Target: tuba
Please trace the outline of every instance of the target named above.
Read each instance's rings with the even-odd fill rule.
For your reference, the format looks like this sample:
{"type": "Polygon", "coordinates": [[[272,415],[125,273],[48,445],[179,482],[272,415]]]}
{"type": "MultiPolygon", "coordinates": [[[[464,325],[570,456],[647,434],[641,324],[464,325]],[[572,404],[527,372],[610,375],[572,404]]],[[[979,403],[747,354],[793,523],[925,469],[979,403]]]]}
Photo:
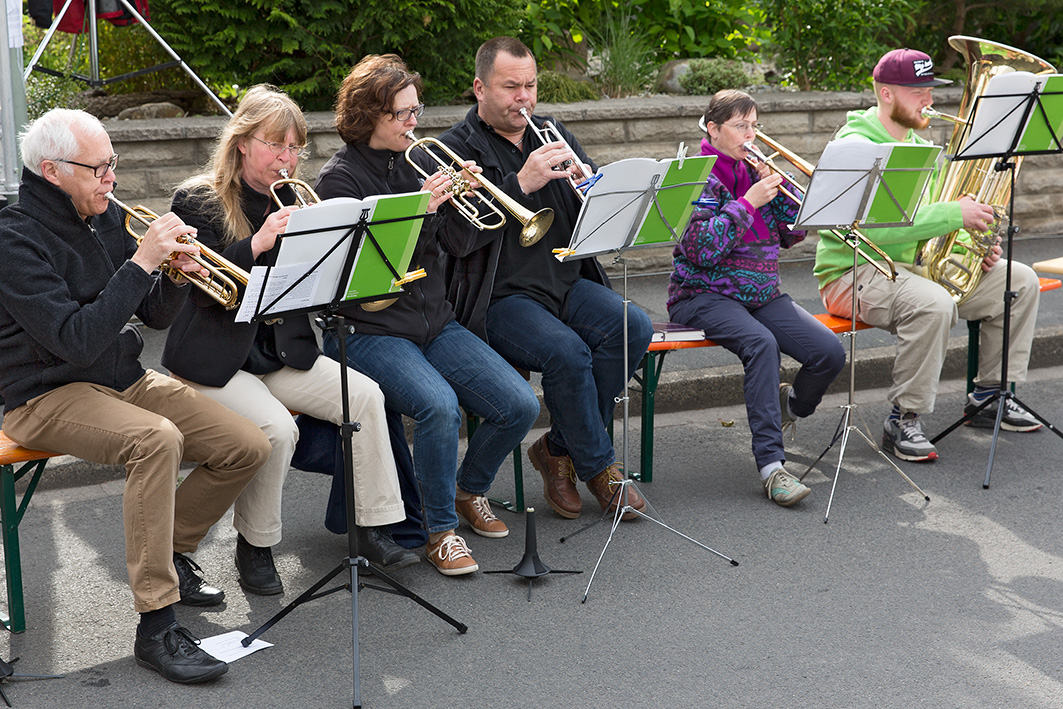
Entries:
{"type": "MultiPolygon", "coordinates": [[[[971,160],[949,162],[940,174],[931,197],[932,202],[952,201],[968,194],[979,202],[993,207],[997,219],[989,231],[981,234],[971,234],[962,229],[930,239],[920,248],[915,260],[916,272],[934,281],[946,289],[957,304],[962,303],[976,288],[982,275],[981,264],[997,242],[998,236],[1006,232],[1007,215],[1005,209],[1010,199],[1012,175],[994,168],[999,158],[983,158],[971,160]]],[[[1024,71],[1036,74],[1055,73],[1055,68],[1047,62],[1033,55],[1006,45],[966,36],[952,36],[948,43],[967,61],[967,73],[958,115],[950,116],[931,110],[923,112],[925,116],[945,119],[956,124],[945,150],[945,154],[958,154],[963,148],[968,125],[976,98],[984,93],[990,80],[995,76],[1016,71],[1024,71]]],[[[1015,156],[1013,173],[1017,176],[1023,158],[1015,156]]]]}
{"type": "MultiPolygon", "coordinates": [[[[184,279],[205,292],[229,311],[238,305],[239,296],[237,283],[246,286],[250,277],[248,273],[219,254],[198,243],[195,239],[189,238],[185,242],[198,246],[200,250],[200,255],[190,255],[191,259],[208,272],[208,276],[202,276],[200,272],[184,272],[170,267],[164,262],[160,269],[177,279],[184,279]]],[[[138,244],[145,238],[133,229],[131,223],[134,218],[147,227],[160,216],[151,210],[140,205],[130,207],[114,197],[113,192],[108,192],[105,197],[126,212],[125,228],[138,244]]]]}

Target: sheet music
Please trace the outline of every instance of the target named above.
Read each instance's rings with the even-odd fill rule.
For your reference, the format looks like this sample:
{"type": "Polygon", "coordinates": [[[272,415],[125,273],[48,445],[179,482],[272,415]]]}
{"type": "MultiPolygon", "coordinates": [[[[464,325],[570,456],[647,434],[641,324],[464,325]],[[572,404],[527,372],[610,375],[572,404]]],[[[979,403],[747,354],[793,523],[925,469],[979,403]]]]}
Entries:
{"type": "MultiPolygon", "coordinates": [[[[307,262],[269,268],[262,266],[254,266],[249,275],[249,281],[235,318],[235,322],[250,322],[254,316],[258,307],[268,305],[279,297],[290,285],[295,282],[312,266],[312,262],[307,262]],[[267,284],[266,289],[262,294],[263,284],[267,284]],[[267,272],[270,276],[267,282],[267,272]]],[[[268,312],[282,312],[309,307],[315,304],[313,298],[321,282],[320,270],[317,270],[301,281],[272,308],[268,312]]]]}
{"type": "Polygon", "coordinates": [[[1011,151],[1015,136],[1024,129],[1024,106],[1030,99],[1031,92],[1043,82],[1042,78],[1029,72],[1018,71],[997,75],[991,78],[979,102],[968,137],[957,156],[970,158],[980,156],[993,157],[1006,154],[1011,151]]]}

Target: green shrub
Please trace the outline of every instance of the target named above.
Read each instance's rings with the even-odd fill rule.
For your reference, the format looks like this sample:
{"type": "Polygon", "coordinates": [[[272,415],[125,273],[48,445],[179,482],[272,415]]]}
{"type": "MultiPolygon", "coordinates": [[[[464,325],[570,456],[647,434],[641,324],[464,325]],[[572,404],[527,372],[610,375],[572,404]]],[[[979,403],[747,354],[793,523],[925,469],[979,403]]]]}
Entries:
{"type": "Polygon", "coordinates": [[[580,81],[561,73],[549,70],[539,70],[537,77],[537,101],[544,102],[569,103],[586,100],[596,100],[601,98],[601,93],[593,84],[585,81],[580,81]]]}
{"type": "Polygon", "coordinates": [[[472,85],[475,51],[483,41],[495,35],[512,33],[524,7],[523,0],[397,0],[386,3],[370,3],[357,0],[323,0],[315,3],[292,0],[157,0],[153,4],[153,25],[196,70],[216,84],[253,84],[267,81],[285,89],[307,110],[330,110],[340,81],[364,55],[393,52],[403,57],[412,70],[421,73],[425,83],[425,102],[447,103],[472,85]]]}
{"type": "Polygon", "coordinates": [[[712,95],[721,90],[732,88],[742,88],[756,82],[737,61],[716,58],[712,59],[692,59],[689,63],[689,71],[678,77],[678,83],[688,94],[699,95],[712,95]]]}
{"type": "Polygon", "coordinates": [[[601,68],[596,78],[603,93],[613,99],[645,92],[656,72],[654,53],[649,36],[642,27],[634,12],[628,12],[623,8],[614,9],[607,5],[600,24],[588,33],[589,44],[600,62],[601,68]]]}

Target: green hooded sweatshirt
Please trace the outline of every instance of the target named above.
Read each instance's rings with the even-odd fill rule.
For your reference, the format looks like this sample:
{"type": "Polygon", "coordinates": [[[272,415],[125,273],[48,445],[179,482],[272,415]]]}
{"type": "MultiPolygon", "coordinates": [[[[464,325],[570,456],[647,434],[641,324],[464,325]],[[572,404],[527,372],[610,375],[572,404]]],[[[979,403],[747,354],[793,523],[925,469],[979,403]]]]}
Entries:
{"type": "MultiPolygon", "coordinates": [[[[928,239],[962,228],[962,212],[958,201],[928,203],[929,198],[925,197],[917,211],[913,225],[909,227],[890,227],[867,229],[863,233],[896,263],[905,264],[913,263],[919,246],[928,239]]],[[[827,232],[821,231],[817,250],[814,272],[821,289],[853,268],[853,254],[852,249],[827,232]]],[[[898,142],[888,132],[878,117],[877,105],[863,111],[850,111],[847,115],[847,122],[839,131],[836,138],[859,136],[876,143],[898,142]]],[[[932,144],[909,130],[904,142],[932,144]]],[[[940,175],[940,167],[934,169],[927,195],[932,194],[936,182],[940,175]]],[[[866,248],[870,256],[878,256],[866,248]]],[[[861,256],[859,263],[867,263],[861,256]]]]}

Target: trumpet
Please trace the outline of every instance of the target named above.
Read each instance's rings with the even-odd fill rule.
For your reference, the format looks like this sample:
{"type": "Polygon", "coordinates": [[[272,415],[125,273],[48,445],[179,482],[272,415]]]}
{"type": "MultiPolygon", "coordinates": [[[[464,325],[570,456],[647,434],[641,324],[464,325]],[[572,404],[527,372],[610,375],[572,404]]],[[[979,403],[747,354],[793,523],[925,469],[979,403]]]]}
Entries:
{"type": "MultiPolygon", "coordinates": [[[[575,155],[571,147],[553,124],[549,121],[544,122],[542,129],[537,128],[532,121],[527,109],[521,108],[519,112],[542,145],[552,142],[561,142],[564,148],[575,155]]],[[[578,178],[570,173],[568,177],[569,183],[581,201],[585,201],[586,197],[580,188],[581,184],[593,177],[578,160],[569,158],[552,167],[553,171],[566,171],[575,162],[579,174],[578,178]]]]}
{"type": "Polygon", "coordinates": [[[313,204],[319,203],[321,199],[312,188],[309,184],[301,180],[289,177],[289,173],[285,168],[278,171],[282,178],[270,184],[269,191],[274,201],[280,209],[286,207],[285,206],[276,192],[276,188],[283,185],[289,185],[292,189],[301,208],[313,204]]]}
{"type": "Polygon", "coordinates": [[[490,199],[481,195],[478,190],[471,189],[469,180],[463,177],[464,161],[442,142],[434,138],[417,139],[411,130],[403,134],[413,142],[405,151],[405,159],[425,180],[431,176],[412,160],[411,153],[416,148],[422,150],[439,166],[439,170],[451,180],[451,191],[455,194],[450,203],[462,216],[479,229],[490,230],[501,228],[506,222],[506,216],[498,204],[523,224],[520,234],[520,244],[525,247],[533,246],[546,234],[553,221],[553,209],[546,208],[534,213],[522,206],[481,175],[476,175],[475,179],[490,199]],[[438,149],[447,157],[446,161],[438,155],[433,148],[438,149]]]}
{"type": "MultiPolygon", "coordinates": [[[[855,228],[850,228],[848,236],[835,229],[825,230],[852,248],[868,263],[878,271],[888,280],[896,280],[896,268],[891,258],[865,235],[855,228]],[[860,248],[861,244],[872,250],[880,259],[874,259],[860,248]],[[883,265],[883,261],[889,265],[883,265]]],[[[772,160],[775,156],[781,156],[796,167],[800,172],[810,177],[814,170],[814,166],[788,150],[758,130],[754,133],[757,138],[775,152],[772,156],[765,156],[750,143],[746,142],[744,146],[755,158],[760,159],[774,172],[780,175],[787,181],[801,189],[793,179],[777,167],[772,160]]],[[[803,201],[788,190],[780,187],[780,191],[799,206],[803,201]]]]}
{"type": "MultiPolygon", "coordinates": [[[[247,286],[249,274],[217,253],[198,243],[194,238],[187,237],[182,241],[200,248],[200,255],[189,254],[190,258],[209,274],[204,277],[201,271],[185,272],[167,265],[173,254],[159,267],[162,271],[178,279],[183,278],[202,290],[226,309],[231,310],[237,306],[239,295],[237,283],[247,286]]],[[[118,200],[110,191],[105,197],[126,212],[125,223],[126,230],[139,245],[145,237],[133,230],[131,222],[135,219],[147,227],[160,216],[142,205],[131,207],[118,200]]]]}

